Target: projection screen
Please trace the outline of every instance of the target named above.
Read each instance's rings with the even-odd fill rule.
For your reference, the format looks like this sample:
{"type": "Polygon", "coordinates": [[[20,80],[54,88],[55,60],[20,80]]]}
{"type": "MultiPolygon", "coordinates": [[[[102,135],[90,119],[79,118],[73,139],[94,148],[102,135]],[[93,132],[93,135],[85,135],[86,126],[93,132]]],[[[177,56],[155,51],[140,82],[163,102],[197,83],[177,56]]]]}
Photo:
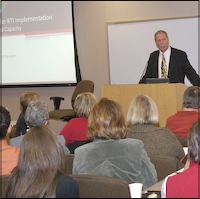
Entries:
{"type": "Polygon", "coordinates": [[[37,86],[60,85],[70,85],[77,82],[79,78],[77,72],[79,70],[77,61],[75,61],[77,55],[76,53],[73,20],[73,6],[72,1],[2,1],[1,12],[1,33],[2,51],[1,58],[2,64],[1,87],[18,86],[37,86]]]}

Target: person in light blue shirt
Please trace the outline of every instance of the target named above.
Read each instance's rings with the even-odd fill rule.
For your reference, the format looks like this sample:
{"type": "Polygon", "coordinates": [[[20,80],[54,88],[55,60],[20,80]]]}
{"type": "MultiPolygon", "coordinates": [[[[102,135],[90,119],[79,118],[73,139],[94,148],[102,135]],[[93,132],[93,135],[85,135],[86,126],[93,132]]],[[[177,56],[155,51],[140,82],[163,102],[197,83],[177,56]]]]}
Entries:
{"type": "MultiPolygon", "coordinates": [[[[28,106],[25,112],[25,116],[24,117],[25,121],[29,128],[31,128],[35,126],[45,124],[43,125],[48,125],[49,117],[49,113],[48,108],[46,104],[38,101],[39,102],[31,102],[28,106]]],[[[24,135],[23,135],[10,139],[10,144],[11,146],[20,147],[24,135]]],[[[66,145],[65,144],[65,140],[63,136],[61,135],[57,135],[58,139],[62,146],[64,150],[65,154],[69,154],[70,152],[66,145]]]]}

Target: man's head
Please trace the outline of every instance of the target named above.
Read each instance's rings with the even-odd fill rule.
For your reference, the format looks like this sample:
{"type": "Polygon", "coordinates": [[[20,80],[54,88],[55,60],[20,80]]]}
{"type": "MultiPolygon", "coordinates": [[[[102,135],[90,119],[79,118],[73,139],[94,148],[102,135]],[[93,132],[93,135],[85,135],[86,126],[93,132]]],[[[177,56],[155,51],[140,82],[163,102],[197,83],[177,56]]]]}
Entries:
{"type": "Polygon", "coordinates": [[[25,121],[30,128],[31,128],[38,125],[47,124],[49,119],[49,113],[48,108],[46,104],[41,102],[31,102],[27,108],[25,114],[25,118],[24,116],[25,121]]]}
{"type": "Polygon", "coordinates": [[[169,41],[168,37],[167,32],[163,31],[164,30],[160,30],[156,32],[154,36],[155,41],[156,45],[160,51],[164,53],[168,48],[169,46],[169,41]]]}
{"type": "Polygon", "coordinates": [[[0,140],[4,139],[6,136],[7,132],[11,131],[11,127],[10,123],[11,121],[11,117],[9,112],[5,107],[1,106],[0,107],[0,140]]]}

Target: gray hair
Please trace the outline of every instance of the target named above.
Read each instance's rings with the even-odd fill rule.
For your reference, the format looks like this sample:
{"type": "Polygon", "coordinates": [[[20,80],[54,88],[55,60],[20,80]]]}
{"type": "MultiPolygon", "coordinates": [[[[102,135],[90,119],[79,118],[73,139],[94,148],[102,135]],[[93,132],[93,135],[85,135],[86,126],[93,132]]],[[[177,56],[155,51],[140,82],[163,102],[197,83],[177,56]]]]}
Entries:
{"type": "Polygon", "coordinates": [[[184,93],[183,98],[183,108],[187,108],[200,109],[200,87],[196,86],[191,86],[187,88],[184,93]]]}
{"type": "Polygon", "coordinates": [[[29,127],[33,127],[39,125],[46,124],[48,122],[49,118],[49,113],[48,108],[46,104],[41,102],[34,102],[30,103],[25,112],[25,116],[24,117],[25,121],[29,127]]]}
{"type": "Polygon", "coordinates": [[[200,120],[199,120],[195,122],[191,128],[189,133],[188,144],[188,152],[189,158],[191,162],[195,162],[199,164],[200,164],[200,120]]]}

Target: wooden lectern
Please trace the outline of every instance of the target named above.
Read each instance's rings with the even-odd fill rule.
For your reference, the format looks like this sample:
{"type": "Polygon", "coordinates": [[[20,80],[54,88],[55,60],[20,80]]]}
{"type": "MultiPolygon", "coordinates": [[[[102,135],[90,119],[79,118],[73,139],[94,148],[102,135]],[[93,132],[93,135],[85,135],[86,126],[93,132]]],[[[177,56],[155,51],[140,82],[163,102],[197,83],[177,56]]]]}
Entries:
{"type": "Polygon", "coordinates": [[[161,84],[131,84],[109,85],[102,85],[101,88],[101,97],[106,97],[110,99],[114,100],[118,102],[122,105],[123,111],[126,117],[130,103],[134,96],[135,97],[141,94],[150,96],[156,103],[158,107],[159,111],[159,123],[160,127],[165,127],[166,119],[170,116],[177,112],[178,110],[182,110],[182,98],[184,93],[188,86],[185,85],[181,83],[165,83],[161,84]]]}

